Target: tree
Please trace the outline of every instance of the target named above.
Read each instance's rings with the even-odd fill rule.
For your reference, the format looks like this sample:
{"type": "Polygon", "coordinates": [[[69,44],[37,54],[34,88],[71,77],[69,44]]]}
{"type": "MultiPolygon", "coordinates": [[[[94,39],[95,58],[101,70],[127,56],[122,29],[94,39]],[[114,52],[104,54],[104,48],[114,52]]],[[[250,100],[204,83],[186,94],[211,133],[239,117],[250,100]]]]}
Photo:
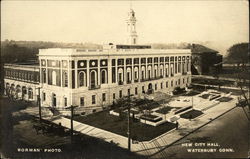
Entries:
{"type": "Polygon", "coordinates": [[[227,58],[227,62],[234,63],[236,63],[239,68],[240,64],[245,65],[248,61],[249,63],[248,59],[249,61],[248,43],[238,43],[240,44],[236,44],[232,46],[227,50],[228,54],[227,58]]]}
{"type": "MultiPolygon", "coordinates": [[[[228,56],[227,58],[228,62],[235,63],[237,64],[237,68],[235,68],[237,73],[237,85],[240,87],[242,94],[243,97],[246,102],[246,104],[249,108],[250,110],[250,106],[248,96],[250,96],[245,93],[247,93],[244,89],[244,85],[247,85],[247,81],[249,76],[245,76],[245,74],[248,74],[248,66],[246,65],[249,61],[248,43],[239,43],[241,44],[236,44],[232,46],[228,49],[228,56]]],[[[249,120],[249,118],[246,111],[243,105],[243,110],[247,117],[249,120]]]]}

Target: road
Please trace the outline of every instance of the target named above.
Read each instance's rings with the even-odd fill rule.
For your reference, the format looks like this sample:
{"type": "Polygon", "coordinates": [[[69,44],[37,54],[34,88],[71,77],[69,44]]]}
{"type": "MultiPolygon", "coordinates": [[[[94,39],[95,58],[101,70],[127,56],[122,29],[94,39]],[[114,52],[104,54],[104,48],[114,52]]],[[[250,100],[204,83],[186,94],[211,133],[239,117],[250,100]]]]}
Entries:
{"type": "Polygon", "coordinates": [[[248,132],[249,128],[248,126],[249,122],[247,118],[242,109],[237,107],[231,111],[215,120],[209,124],[193,133],[171,146],[149,157],[153,159],[168,158],[210,158],[247,158],[249,144],[248,146],[248,138],[249,140],[248,132]],[[209,152],[204,153],[198,152],[187,152],[187,149],[191,149],[216,149],[217,152],[209,152]],[[204,143],[205,144],[214,143],[219,145],[218,147],[200,146],[204,143]],[[225,150],[224,148],[229,148],[226,150],[235,151],[233,152],[218,152],[220,150],[218,149],[225,150]],[[185,147],[185,143],[193,144],[191,147],[185,147]],[[201,144],[198,146],[194,146],[194,144],[201,144]]]}

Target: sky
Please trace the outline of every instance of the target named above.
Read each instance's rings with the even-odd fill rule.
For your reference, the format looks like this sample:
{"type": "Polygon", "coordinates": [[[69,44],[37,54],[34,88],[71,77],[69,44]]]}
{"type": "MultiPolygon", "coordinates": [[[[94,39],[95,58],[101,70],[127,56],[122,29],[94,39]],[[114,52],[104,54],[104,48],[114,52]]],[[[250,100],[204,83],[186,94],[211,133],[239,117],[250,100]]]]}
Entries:
{"type": "Polygon", "coordinates": [[[102,44],[111,42],[116,43],[126,43],[126,22],[128,11],[133,7],[137,21],[136,25],[138,36],[138,43],[172,43],[187,42],[191,43],[200,42],[205,42],[214,48],[224,53],[230,46],[236,43],[249,41],[249,18],[248,1],[244,0],[222,0],[218,1],[212,0],[186,0],[170,1],[1,1],[1,41],[6,39],[13,40],[42,41],[63,42],[74,42],[83,43],[88,42],[102,44]]]}

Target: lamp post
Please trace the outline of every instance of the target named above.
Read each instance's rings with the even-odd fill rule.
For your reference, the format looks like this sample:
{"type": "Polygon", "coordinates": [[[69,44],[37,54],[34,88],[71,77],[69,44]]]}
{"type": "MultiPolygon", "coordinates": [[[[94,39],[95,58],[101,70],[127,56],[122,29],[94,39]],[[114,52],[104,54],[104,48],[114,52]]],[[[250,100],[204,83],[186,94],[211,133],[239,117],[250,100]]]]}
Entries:
{"type": "MultiPolygon", "coordinates": [[[[127,131],[128,137],[128,150],[131,151],[131,143],[130,130],[130,108],[131,110],[130,106],[130,102],[128,105],[128,133],[127,131]]],[[[129,103],[130,101],[130,96],[129,98],[129,103]]]]}
{"type": "Polygon", "coordinates": [[[128,123],[127,128],[128,142],[128,150],[131,151],[131,132],[130,134],[131,130],[131,129],[130,125],[131,127],[130,119],[130,114],[132,103],[131,105],[131,100],[130,96],[134,96],[132,94],[128,96],[129,100],[127,101],[129,101],[128,106],[128,114],[127,119],[128,123]]]}
{"type": "Polygon", "coordinates": [[[73,142],[73,123],[74,109],[79,106],[74,106],[72,105],[70,106],[65,107],[65,109],[70,109],[71,113],[71,117],[70,121],[71,125],[71,145],[73,142]]]}

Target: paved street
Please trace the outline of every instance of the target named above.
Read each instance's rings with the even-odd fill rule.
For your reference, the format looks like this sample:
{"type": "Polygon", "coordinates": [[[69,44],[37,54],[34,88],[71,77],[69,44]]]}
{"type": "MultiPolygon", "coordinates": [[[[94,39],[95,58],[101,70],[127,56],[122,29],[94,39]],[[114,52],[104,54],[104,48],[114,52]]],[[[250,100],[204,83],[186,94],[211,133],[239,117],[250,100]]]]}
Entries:
{"type": "MultiPolygon", "coordinates": [[[[152,159],[161,158],[247,158],[248,146],[248,121],[242,109],[243,108],[236,108],[222,116],[210,123],[204,127],[198,130],[171,146],[151,156],[152,159]],[[203,143],[201,142],[210,143],[217,143],[220,145],[219,148],[232,148],[235,152],[221,153],[191,153],[187,152],[187,147],[182,146],[183,143],[203,143]]],[[[195,148],[193,145],[191,148],[195,148]]]]}

